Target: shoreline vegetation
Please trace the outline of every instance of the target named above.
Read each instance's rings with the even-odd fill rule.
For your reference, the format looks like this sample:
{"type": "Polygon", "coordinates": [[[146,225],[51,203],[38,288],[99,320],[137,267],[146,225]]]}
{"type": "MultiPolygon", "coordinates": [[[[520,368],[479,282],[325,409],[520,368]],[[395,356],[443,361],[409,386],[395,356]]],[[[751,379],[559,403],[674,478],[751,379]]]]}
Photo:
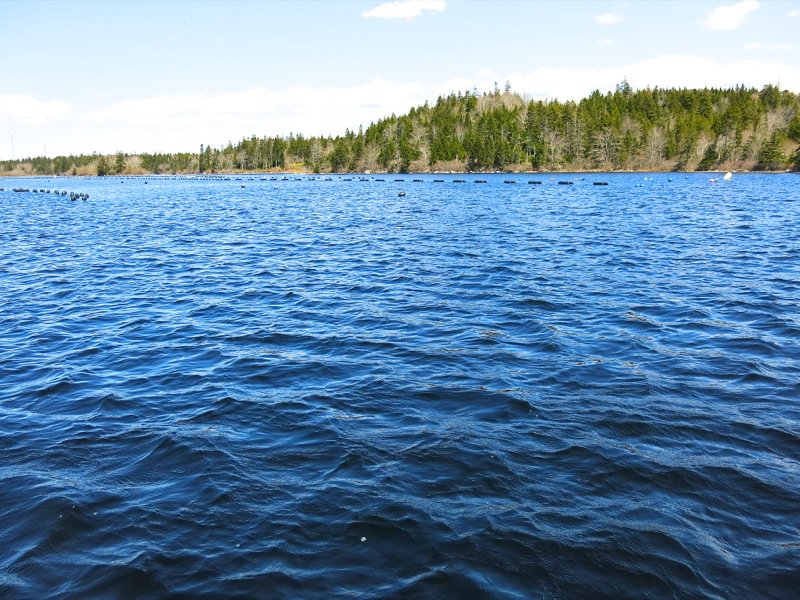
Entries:
{"type": "Polygon", "coordinates": [[[625,80],[611,93],[596,92],[577,102],[533,101],[511,91],[510,84],[487,93],[461,92],[439,97],[434,104],[426,103],[401,116],[392,115],[362,128],[333,137],[305,137],[301,134],[260,138],[255,136],[219,148],[201,145],[199,152],[91,154],[0,160],[0,176],[63,175],[86,176],[118,175],[280,173],[457,173],[749,171],[800,171],[800,95],[771,85],[758,89],[741,86],[725,89],[648,89],[634,91],[625,80]]]}

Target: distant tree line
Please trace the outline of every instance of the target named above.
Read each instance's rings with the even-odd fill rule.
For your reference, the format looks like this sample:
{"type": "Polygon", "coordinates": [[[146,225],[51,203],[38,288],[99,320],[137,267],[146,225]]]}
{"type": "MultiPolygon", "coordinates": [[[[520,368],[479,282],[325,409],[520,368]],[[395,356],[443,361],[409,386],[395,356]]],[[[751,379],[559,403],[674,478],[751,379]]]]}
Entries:
{"type": "Polygon", "coordinates": [[[770,171],[792,169],[800,171],[800,95],[768,85],[761,89],[739,86],[727,89],[647,89],[634,91],[625,80],[611,93],[596,92],[577,102],[529,100],[511,91],[509,83],[488,93],[454,93],[418,107],[401,116],[392,115],[362,128],[334,137],[305,137],[301,134],[278,137],[252,137],[218,148],[203,145],[197,153],[85,155],[0,161],[0,172],[40,174],[208,173],[242,171],[383,172],[569,170],[645,170],[678,171],[734,169],[770,171]]]}

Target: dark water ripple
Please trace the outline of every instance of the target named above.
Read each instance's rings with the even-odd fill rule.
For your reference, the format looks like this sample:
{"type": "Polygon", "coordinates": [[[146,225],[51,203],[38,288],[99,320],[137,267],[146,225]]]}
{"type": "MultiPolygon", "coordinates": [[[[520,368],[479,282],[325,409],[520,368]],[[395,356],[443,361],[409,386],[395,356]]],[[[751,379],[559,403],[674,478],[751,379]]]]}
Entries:
{"type": "MultiPolygon", "coordinates": [[[[576,185],[502,186],[503,175],[484,186],[369,181],[245,178],[241,180],[76,180],[92,200],[72,203],[49,195],[0,193],[0,596],[9,598],[164,597],[703,597],[795,598],[800,585],[800,191],[797,176],[736,175],[730,183],[710,185],[705,176],[571,175],[576,185]]],[[[44,181],[41,187],[64,187],[64,181],[44,181]]]]}

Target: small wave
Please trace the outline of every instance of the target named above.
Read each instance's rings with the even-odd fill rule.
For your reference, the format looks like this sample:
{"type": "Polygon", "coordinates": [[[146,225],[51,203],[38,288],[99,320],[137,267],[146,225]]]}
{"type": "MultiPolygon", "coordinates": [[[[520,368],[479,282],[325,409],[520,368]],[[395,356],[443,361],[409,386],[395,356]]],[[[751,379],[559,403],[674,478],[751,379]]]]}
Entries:
{"type": "Polygon", "coordinates": [[[60,219],[47,203],[9,203],[0,222],[3,303],[0,307],[0,540],[0,596],[321,597],[749,597],[789,598],[798,587],[795,516],[800,505],[797,341],[800,330],[794,244],[800,204],[785,201],[794,191],[786,178],[742,174],[734,187],[708,189],[704,178],[670,181],[621,174],[607,193],[576,184],[567,196],[554,186],[501,186],[504,175],[487,175],[488,186],[422,185],[398,204],[370,181],[341,184],[299,176],[263,185],[258,177],[236,176],[248,181],[155,179],[145,187],[87,178],[93,197],[109,197],[60,219]]]}

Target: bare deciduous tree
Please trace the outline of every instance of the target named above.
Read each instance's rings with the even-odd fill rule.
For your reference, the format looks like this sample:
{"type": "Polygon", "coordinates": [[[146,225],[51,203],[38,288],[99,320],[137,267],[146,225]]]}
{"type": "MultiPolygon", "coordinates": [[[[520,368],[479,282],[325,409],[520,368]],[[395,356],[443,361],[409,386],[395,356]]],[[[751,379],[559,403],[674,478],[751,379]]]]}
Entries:
{"type": "Polygon", "coordinates": [[[666,138],[663,131],[660,127],[653,127],[648,134],[645,144],[645,152],[648,163],[648,168],[654,169],[658,168],[664,157],[666,146],[666,138]]]}
{"type": "Polygon", "coordinates": [[[618,141],[614,133],[610,127],[603,127],[593,135],[592,142],[592,150],[593,158],[599,167],[606,170],[613,168],[616,157],[618,145],[618,141]]]}

